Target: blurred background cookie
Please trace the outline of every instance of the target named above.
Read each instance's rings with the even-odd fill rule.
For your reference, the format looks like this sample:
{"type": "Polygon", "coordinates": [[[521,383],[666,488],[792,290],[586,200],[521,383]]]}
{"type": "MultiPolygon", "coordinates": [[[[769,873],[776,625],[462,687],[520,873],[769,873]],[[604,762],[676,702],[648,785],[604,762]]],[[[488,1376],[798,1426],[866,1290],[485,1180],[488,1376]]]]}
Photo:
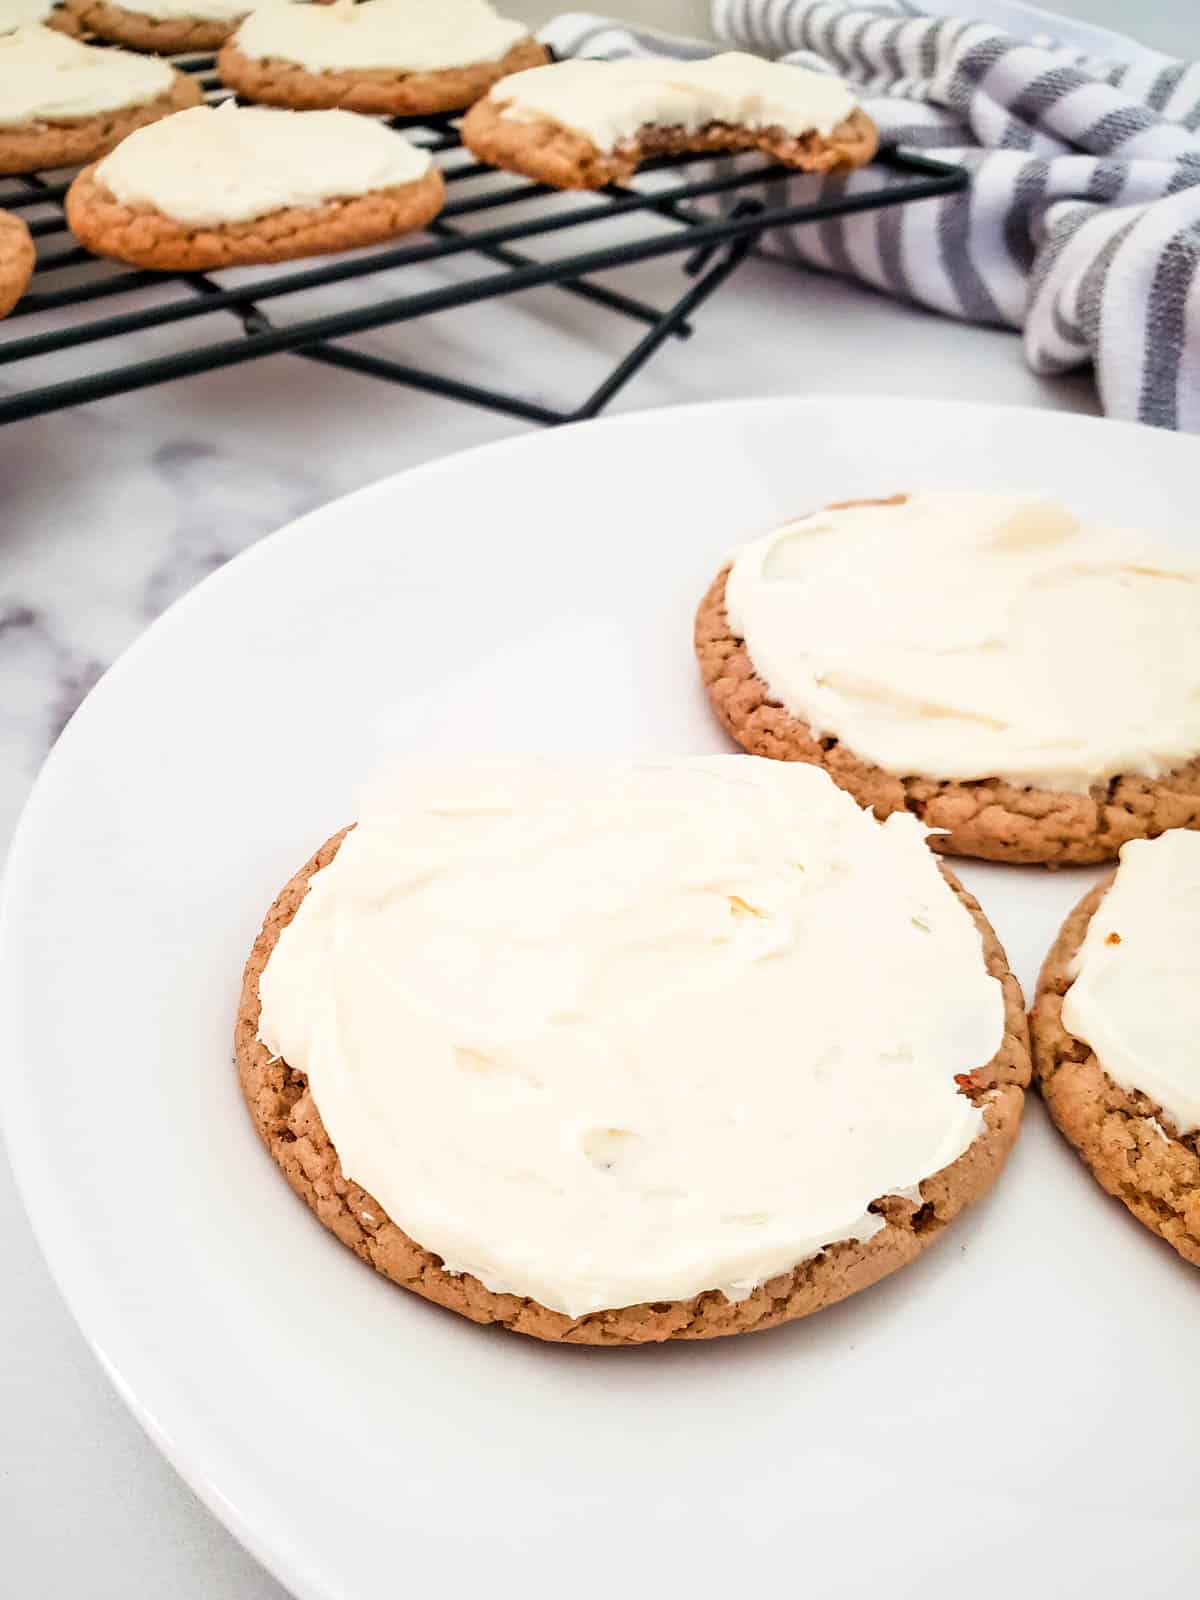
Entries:
{"type": "Polygon", "coordinates": [[[782,163],[812,173],[861,166],[875,154],[878,134],[846,84],[835,76],[732,52],[702,60],[572,60],[532,69],[502,80],[471,110],[463,124],[463,140],[481,160],[562,188],[595,188],[628,178],[642,161],[654,156],[691,151],[759,150],[782,163]]]}
{"type": "Polygon", "coordinates": [[[142,50],[167,54],[218,49],[249,10],[248,0],[120,0],[65,0],[65,6],[82,28],[103,38],[142,50]]]}
{"type": "Polygon", "coordinates": [[[486,0],[342,0],[330,5],[293,4],[286,0],[272,0],[252,13],[221,52],[218,69],[224,81],[247,99],[295,109],[339,108],[388,115],[420,115],[461,109],[472,104],[504,75],[545,62],[548,54],[523,24],[500,16],[486,0]]]}

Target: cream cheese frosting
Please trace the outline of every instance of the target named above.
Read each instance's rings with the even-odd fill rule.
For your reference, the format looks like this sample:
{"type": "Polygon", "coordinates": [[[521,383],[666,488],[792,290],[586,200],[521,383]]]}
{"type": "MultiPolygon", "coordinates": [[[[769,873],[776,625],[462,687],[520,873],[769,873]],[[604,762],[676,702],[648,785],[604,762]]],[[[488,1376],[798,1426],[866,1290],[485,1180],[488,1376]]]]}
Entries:
{"type": "Polygon", "coordinates": [[[1200,1127],[1200,833],[1173,829],[1153,841],[1139,840],[1124,844],[1115,878],[1094,915],[1072,967],[1073,982],[1063,1000],[1062,1019],[1070,1033],[1087,1043],[1110,1078],[1126,1091],[1142,1092],[1158,1105],[1181,1135],[1200,1127]]]}
{"type": "Polygon", "coordinates": [[[691,133],[713,121],[759,129],[779,128],[792,137],[814,132],[826,136],[855,109],[856,101],[844,82],[837,77],[734,52],[698,61],[648,60],[572,60],[529,69],[505,77],[491,89],[490,98],[504,106],[502,116],[523,120],[549,120],[585,134],[598,149],[608,152],[634,138],[645,125],[682,127],[691,133]]]}
{"type": "Polygon", "coordinates": [[[262,972],[260,1039],[304,1074],[346,1174],[367,1189],[406,1233],[457,1271],[570,1316],[719,1289],[734,1300],[840,1239],[868,1240],[884,1224],[868,1207],[884,1194],[918,1195],[918,1184],[963,1154],[983,1128],[982,1113],[958,1091],[954,1075],[988,1063],[1004,1038],[1003,992],[986,971],[978,928],[942,877],[915,818],[900,814],[879,825],[818,769],[739,755],[582,767],[499,761],[438,770],[410,769],[367,787],[355,828],[311,887],[262,972]]]}
{"type": "Polygon", "coordinates": [[[156,20],[196,20],[232,23],[245,16],[254,0],[118,0],[122,9],[156,20]]]}
{"type": "Polygon", "coordinates": [[[1194,641],[1200,634],[1200,568],[1142,532],[1085,520],[1051,499],[971,491],[931,491],[913,495],[902,505],[860,506],[809,515],[738,551],[726,581],[725,613],[773,698],[820,736],[836,736],[852,753],[892,773],[955,780],[995,778],[1052,790],[1080,792],[1117,774],[1158,777],[1200,754],[1200,680],[1194,641]]]}
{"type": "Polygon", "coordinates": [[[99,165],[95,178],[126,206],[151,206],[184,225],[203,227],[247,221],[287,208],[318,206],[332,199],[356,196],[417,181],[430,169],[430,157],[383,123],[340,110],[295,112],[256,107],[236,107],[230,102],[216,109],[203,106],[182,111],[131,134],[99,165]]]}
{"type": "Polygon", "coordinates": [[[41,24],[49,17],[55,8],[56,0],[0,0],[0,34],[8,33],[22,26],[41,24]]]}
{"type": "Polygon", "coordinates": [[[335,4],[295,4],[288,0],[271,0],[250,14],[234,36],[237,50],[254,59],[277,58],[317,71],[385,69],[435,71],[494,61],[530,34],[526,25],[500,16],[486,0],[441,0],[428,4],[415,4],[410,0],[335,0],[335,4]]]}
{"type": "Polygon", "coordinates": [[[174,70],[164,61],[115,49],[88,46],[64,34],[39,25],[28,25],[0,35],[0,126],[85,118],[151,101],[169,92],[174,80],[174,70]]]}

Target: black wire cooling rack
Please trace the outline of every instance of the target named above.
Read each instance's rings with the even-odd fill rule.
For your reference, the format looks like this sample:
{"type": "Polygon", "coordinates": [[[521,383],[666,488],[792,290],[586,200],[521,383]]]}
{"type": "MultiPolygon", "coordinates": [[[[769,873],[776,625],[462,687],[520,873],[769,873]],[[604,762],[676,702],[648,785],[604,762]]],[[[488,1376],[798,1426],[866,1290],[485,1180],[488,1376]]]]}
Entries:
{"type": "MultiPolygon", "coordinates": [[[[675,157],[645,164],[634,183],[571,196],[469,160],[450,118],[393,120],[437,156],[447,185],[449,203],[422,236],[300,268],[175,274],[141,271],[98,259],[74,243],[62,205],[69,182],[44,174],[0,179],[0,207],[24,215],[38,246],[38,266],[29,290],[0,328],[0,425],[281,352],[550,425],[595,416],[669,337],[687,338],[692,315],[739,264],[766,229],[919,200],[965,187],[964,170],[909,153],[884,152],[873,165],[879,186],[850,193],[826,190],[812,202],[787,203],[784,181],[795,174],[756,158],[675,157]],[[644,327],[629,351],[581,403],[567,409],[337,342],[353,336],[550,284],[644,327]],[[595,274],[677,253],[683,254],[684,284],[674,303],[661,308],[594,281],[595,274]],[[352,282],[363,285],[353,307],[313,314],[310,301],[288,322],[263,307],[287,309],[287,298],[352,282]],[[187,348],[149,356],[129,345],[127,338],[186,323],[193,329],[187,348]],[[398,290],[397,270],[454,262],[449,281],[398,290]],[[63,352],[75,352],[72,376],[49,382],[63,352]],[[555,253],[532,257],[515,246],[534,239],[548,241],[555,253]],[[46,313],[57,313],[56,326],[29,332],[46,313]],[[241,325],[238,335],[227,337],[229,318],[241,325]]],[[[225,97],[210,56],[188,56],[173,63],[197,77],[213,104],[225,97]]]]}

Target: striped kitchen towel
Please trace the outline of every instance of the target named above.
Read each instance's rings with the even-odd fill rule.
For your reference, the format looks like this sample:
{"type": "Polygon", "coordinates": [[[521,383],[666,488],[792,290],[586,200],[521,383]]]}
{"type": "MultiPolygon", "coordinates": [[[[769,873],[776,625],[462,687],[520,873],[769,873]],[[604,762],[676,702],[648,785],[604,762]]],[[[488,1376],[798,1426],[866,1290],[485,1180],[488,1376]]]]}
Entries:
{"type": "MultiPolygon", "coordinates": [[[[841,74],[853,83],[887,144],[909,147],[969,167],[973,181],[966,192],[775,232],[766,247],[804,264],[861,278],[878,288],[973,321],[1023,328],[1026,360],[1039,373],[1058,373],[1092,362],[1106,412],[1163,427],[1200,432],[1200,63],[1173,60],[1112,32],[1067,21],[1018,0],[958,0],[954,15],[940,13],[943,0],[872,0],[712,0],[713,29],[728,46],[841,74]]],[[[699,57],[713,52],[712,44],[658,35],[576,12],[557,18],[541,34],[561,55],[699,57]]],[[[877,174],[787,181],[799,192],[879,184],[877,174]]]]}

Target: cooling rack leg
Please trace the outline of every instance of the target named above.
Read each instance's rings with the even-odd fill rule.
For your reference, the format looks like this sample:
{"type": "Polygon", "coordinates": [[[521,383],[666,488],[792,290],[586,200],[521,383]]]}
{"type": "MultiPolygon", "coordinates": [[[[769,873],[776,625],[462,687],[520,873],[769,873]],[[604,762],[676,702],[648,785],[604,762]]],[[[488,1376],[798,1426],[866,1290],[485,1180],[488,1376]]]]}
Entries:
{"type": "MultiPolygon", "coordinates": [[[[664,314],[655,307],[629,296],[582,279],[572,280],[561,281],[558,287],[577,296],[650,325],[656,325],[664,314]]],[[[480,253],[501,264],[509,266],[528,266],[536,263],[536,258],[500,245],[481,248],[480,253]]],[[[436,219],[429,227],[429,232],[446,237],[463,238],[463,231],[436,219]]],[[[681,340],[690,337],[692,330],[689,324],[682,322],[675,327],[674,332],[681,340]]]]}
{"type": "MultiPolygon", "coordinates": [[[[738,237],[720,249],[719,259],[698,277],[681,298],[663,314],[609,375],[578,408],[568,411],[556,410],[501,391],[491,390],[358,351],[342,349],[327,342],[302,348],[293,353],[322,364],[342,368],[551,426],[583,420],[596,416],[645,364],[656,351],[741,263],[759,237],[758,232],[738,237]]],[[[694,277],[698,263],[691,261],[688,268],[694,277]]],[[[713,254],[710,250],[699,266],[703,267],[713,254]]]]}
{"type": "Polygon", "coordinates": [[[691,315],[740,264],[758,239],[759,232],[739,236],[725,247],[716,263],[703,272],[656,326],[650,329],[603,383],[599,385],[577,410],[561,419],[566,422],[583,420],[596,416],[641,368],[657,349],[675,330],[675,324],[691,315]]]}
{"type": "Polygon", "coordinates": [[[293,353],[317,362],[392,382],[401,386],[439,395],[537,423],[552,425],[571,419],[565,413],[524,399],[357,351],[324,343],[302,348],[293,353]]]}

